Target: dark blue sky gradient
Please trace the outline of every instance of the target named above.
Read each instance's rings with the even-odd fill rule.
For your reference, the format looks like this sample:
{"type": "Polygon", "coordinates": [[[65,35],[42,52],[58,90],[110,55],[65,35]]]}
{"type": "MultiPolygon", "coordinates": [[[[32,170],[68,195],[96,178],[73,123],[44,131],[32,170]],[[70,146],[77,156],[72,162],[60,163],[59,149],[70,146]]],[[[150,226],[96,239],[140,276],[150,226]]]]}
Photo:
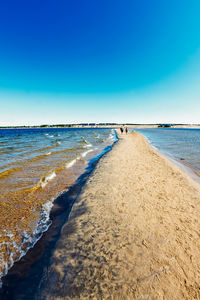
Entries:
{"type": "Polygon", "coordinates": [[[113,93],[124,92],[141,89],[166,78],[181,68],[196,52],[200,45],[200,0],[173,0],[163,1],[157,0],[140,0],[136,1],[130,0],[102,0],[44,1],[40,0],[26,1],[7,0],[1,1],[0,14],[0,90],[15,90],[33,92],[88,94],[103,93],[113,93]]]}

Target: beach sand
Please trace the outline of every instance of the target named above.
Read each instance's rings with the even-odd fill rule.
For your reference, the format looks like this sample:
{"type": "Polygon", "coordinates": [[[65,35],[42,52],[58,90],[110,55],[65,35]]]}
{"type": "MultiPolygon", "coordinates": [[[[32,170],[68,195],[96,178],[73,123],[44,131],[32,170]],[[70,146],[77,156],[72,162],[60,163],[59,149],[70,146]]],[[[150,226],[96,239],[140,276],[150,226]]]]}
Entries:
{"type": "Polygon", "coordinates": [[[151,147],[143,136],[135,132],[127,135],[123,135],[110,152],[101,159],[92,175],[85,186],[79,198],[74,205],[69,220],[63,229],[52,259],[41,284],[40,292],[38,299],[130,299],[200,299],[200,192],[199,185],[178,166],[174,164],[151,147]]]}

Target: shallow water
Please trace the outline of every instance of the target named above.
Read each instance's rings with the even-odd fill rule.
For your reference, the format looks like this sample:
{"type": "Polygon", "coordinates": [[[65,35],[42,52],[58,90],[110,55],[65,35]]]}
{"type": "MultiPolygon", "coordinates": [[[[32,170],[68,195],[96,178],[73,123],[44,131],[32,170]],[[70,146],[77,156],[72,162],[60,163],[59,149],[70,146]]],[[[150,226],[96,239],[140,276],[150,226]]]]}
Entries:
{"type": "Polygon", "coordinates": [[[186,165],[191,167],[191,168],[199,173],[200,171],[200,129],[191,129],[161,128],[154,129],[139,129],[135,130],[146,136],[149,141],[163,152],[169,155],[180,162],[186,165]]]}
{"type": "Polygon", "coordinates": [[[33,246],[37,240],[41,237],[42,232],[46,231],[51,223],[49,217],[53,201],[60,193],[65,192],[74,184],[76,180],[84,171],[87,167],[89,161],[103,152],[105,148],[112,145],[116,139],[116,135],[114,131],[110,129],[22,129],[0,130],[0,208],[1,212],[0,217],[0,277],[6,273],[13,263],[25,254],[29,248],[33,246]]]}

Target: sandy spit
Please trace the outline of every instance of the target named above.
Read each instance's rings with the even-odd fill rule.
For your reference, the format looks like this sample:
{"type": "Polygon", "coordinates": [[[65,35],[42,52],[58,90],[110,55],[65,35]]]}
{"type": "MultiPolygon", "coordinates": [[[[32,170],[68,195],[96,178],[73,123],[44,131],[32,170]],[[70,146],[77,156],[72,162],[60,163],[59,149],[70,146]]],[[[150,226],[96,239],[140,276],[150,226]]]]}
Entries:
{"type": "Polygon", "coordinates": [[[200,191],[199,184],[194,181],[181,169],[151,147],[139,132],[126,135],[120,136],[120,140],[108,154],[100,161],[72,210],[69,222],[64,226],[61,237],[55,250],[53,258],[41,285],[41,292],[37,299],[122,299],[126,300],[131,299],[200,299],[200,191]]]}

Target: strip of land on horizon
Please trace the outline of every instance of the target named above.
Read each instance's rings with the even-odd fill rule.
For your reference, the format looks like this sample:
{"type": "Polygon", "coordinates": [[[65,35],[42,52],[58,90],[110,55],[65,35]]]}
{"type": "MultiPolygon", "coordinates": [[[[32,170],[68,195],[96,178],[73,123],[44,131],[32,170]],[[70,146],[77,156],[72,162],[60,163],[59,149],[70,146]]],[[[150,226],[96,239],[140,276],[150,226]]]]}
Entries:
{"type": "Polygon", "coordinates": [[[200,218],[200,185],[178,166],[174,164],[151,147],[140,133],[135,133],[119,135],[120,139],[109,153],[102,158],[84,188],[79,198],[73,206],[69,220],[64,227],[49,267],[41,285],[41,290],[37,299],[127,299],[200,299],[200,242],[199,238],[200,218]]]}
{"type": "Polygon", "coordinates": [[[38,128],[42,129],[49,128],[118,128],[121,126],[127,126],[130,128],[158,128],[171,128],[200,129],[200,124],[164,124],[160,123],[156,124],[140,124],[120,123],[82,123],[78,124],[58,124],[34,125],[30,125],[10,126],[0,126],[0,129],[21,129],[38,128]]]}

